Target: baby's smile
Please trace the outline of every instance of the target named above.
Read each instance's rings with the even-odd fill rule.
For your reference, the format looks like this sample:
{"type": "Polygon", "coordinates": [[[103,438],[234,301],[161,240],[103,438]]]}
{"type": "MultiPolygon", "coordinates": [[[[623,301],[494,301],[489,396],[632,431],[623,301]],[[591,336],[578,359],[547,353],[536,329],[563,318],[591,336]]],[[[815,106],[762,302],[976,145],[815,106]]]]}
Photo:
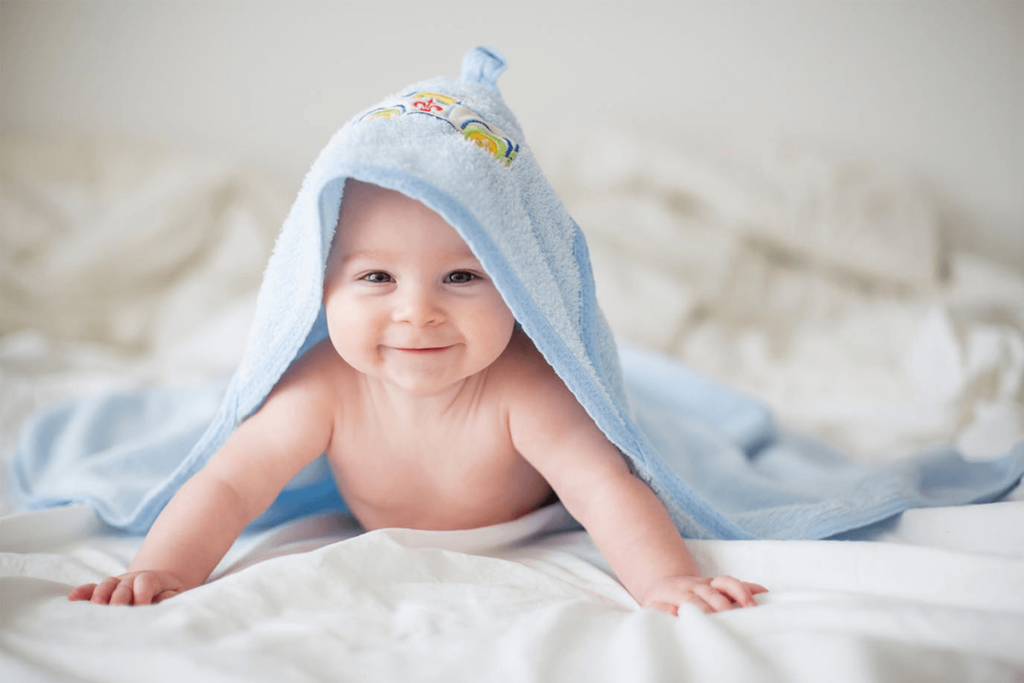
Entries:
{"type": "Polygon", "coordinates": [[[438,347],[415,347],[411,348],[391,347],[395,350],[405,353],[420,355],[437,354],[453,347],[450,346],[442,346],[438,347]]]}

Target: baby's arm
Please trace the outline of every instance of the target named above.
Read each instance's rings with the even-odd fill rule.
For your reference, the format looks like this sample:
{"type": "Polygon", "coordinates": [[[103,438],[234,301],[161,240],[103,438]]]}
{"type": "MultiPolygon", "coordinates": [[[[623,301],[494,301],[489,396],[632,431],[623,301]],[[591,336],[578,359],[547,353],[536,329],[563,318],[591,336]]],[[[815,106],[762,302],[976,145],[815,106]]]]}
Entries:
{"type": "Polygon", "coordinates": [[[258,412],[243,423],[202,470],[195,474],[173,497],[150,530],[126,574],[75,588],[67,596],[72,600],[88,600],[100,604],[145,604],[156,602],[203,583],[245,527],[271,504],[285,484],[307,464],[327,449],[332,431],[332,402],[324,394],[324,387],[312,371],[317,363],[306,360],[278,384],[258,412]]]}
{"type": "Polygon", "coordinates": [[[752,595],[766,591],[765,587],[728,577],[704,578],[667,512],[648,486],[631,473],[622,457],[550,368],[542,368],[521,378],[509,412],[509,428],[515,447],[549,482],[570,513],[586,528],[622,583],[641,605],[675,614],[680,606],[689,602],[707,612],[731,609],[733,602],[742,606],[756,605],[752,595]]]}

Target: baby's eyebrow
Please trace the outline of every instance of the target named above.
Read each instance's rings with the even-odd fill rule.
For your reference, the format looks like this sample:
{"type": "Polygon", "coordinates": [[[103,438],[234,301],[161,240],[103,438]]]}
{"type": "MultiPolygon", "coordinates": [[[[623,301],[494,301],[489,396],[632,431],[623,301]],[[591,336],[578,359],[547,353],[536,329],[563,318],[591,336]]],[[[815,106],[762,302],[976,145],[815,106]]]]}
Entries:
{"type": "Polygon", "coordinates": [[[359,259],[385,259],[393,254],[390,252],[375,250],[360,249],[347,253],[344,257],[342,262],[345,263],[359,259]]]}
{"type": "MultiPolygon", "coordinates": [[[[361,259],[372,260],[390,260],[401,256],[403,252],[399,251],[370,249],[357,249],[346,254],[342,260],[342,264],[361,259]]],[[[444,257],[450,259],[471,259],[477,261],[476,257],[467,245],[466,247],[448,250],[439,250],[439,254],[444,257]]]]}

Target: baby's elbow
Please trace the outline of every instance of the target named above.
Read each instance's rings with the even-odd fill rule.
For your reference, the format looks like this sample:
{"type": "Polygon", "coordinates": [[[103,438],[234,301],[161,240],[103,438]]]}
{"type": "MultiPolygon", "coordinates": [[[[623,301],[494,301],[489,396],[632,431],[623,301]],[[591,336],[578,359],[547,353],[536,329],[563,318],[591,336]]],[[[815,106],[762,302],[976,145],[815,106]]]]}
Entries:
{"type": "Polygon", "coordinates": [[[185,486],[192,485],[196,490],[196,494],[210,500],[217,513],[217,518],[223,522],[231,521],[243,528],[262,513],[272,503],[275,496],[245,488],[236,481],[211,468],[205,468],[195,475],[185,486]]]}

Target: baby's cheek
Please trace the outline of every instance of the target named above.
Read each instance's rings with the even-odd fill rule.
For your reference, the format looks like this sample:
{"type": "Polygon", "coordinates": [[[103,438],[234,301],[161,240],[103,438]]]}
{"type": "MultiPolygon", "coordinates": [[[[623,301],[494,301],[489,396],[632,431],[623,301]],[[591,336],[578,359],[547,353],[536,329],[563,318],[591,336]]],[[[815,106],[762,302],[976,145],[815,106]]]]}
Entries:
{"type": "Polygon", "coordinates": [[[331,342],[343,357],[354,352],[360,343],[361,332],[367,329],[367,321],[361,320],[355,309],[351,306],[347,306],[339,297],[328,298],[325,304],[328,332],[331,342]]]}
{"type": "Polygon", "coordinates": [[[375,345],[369,345],[359,339],[355,339],[350,335],[330,334],[331,342],[336,352],[349,366],[362,373],[366,374],[372,372],[379,364],[379,352],[375,345]]]}

